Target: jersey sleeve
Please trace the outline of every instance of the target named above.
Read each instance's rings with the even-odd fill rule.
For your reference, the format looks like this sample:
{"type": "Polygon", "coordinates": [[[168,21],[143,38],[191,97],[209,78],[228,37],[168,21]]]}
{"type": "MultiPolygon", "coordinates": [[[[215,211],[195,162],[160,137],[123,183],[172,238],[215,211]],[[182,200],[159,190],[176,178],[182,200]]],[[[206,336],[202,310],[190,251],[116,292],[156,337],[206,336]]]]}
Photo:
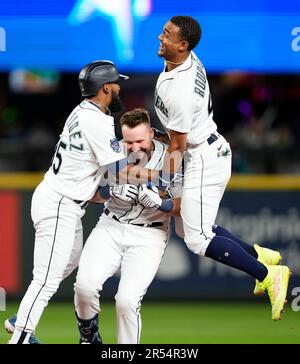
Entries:
{"type": "Polygon", "coordinates": [[[104,166],[125,158],[122,147],[116,137],[113,125],[109,121],[105,120],[99,120],[95,115],[91,113],[90,119],[84,123],[83,131],[93,151],[100,166],[104,166]]]}
{"type": "Polygon", "coordinates": [[[170,99],[170,103],[168,106],[168,129],[183,133],[187,133],[190,132],[195,111],[196,104],[195,95],[193,90],[194,88],[191,82],[184,83],[184,78],[182,77],[175,82],[172,88],[170,99]]]}

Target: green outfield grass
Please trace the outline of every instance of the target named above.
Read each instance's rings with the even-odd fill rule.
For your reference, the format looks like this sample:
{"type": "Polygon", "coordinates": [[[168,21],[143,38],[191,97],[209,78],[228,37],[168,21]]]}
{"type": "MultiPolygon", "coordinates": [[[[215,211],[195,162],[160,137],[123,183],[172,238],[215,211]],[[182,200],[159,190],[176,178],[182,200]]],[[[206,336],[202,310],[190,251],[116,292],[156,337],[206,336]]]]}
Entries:
{"type": "MultiPolygon", "coordinates": [[[[278,322],[271,321],[271,309],[269,305],[260,303],[224,303],[216,301],[211,303],[144,303],[142,310],[143,327],[141,343],[166,344],[171,343],[193,344],[214,343],[300,343],[300,312],[294,312],[287,304],[282,320],[278,322]]],[[[36,333],[39,339],[44,343],[78,343],[78,336],[72,303],[51,303],[45,311],[36,333]]],[[[100,319],[100,329],[104,343],[109,344],[116,343],[115,332],[115,310],[113,304],[103,303],[100,319]]],[[[17,310],[17,305],[8,303],[6,312],[0,312],[1,323],[17,310]]],[[[9,337],[2,328],[0,335],[0,343],[6,343],[9,337]]]]}

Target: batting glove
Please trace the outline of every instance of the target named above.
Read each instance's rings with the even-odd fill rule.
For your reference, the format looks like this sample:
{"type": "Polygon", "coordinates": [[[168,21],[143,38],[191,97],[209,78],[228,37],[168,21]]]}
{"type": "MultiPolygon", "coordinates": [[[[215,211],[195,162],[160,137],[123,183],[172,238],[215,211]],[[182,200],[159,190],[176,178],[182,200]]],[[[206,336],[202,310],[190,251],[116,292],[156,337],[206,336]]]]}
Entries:
{"type": "Polygon", "coordinates": [[[173,207],[173,204],[171,199],[166,199],[164,200],[160,198],[159,193],[159,192],[156,186],[155,186],[150,183],[146,184],[148,185],[144,184],[140,187],[139,195],[138,199],[141,204],[148,208],[152,208],[162,210],[160,211],[168,212],[172,211],[173,207]]]}
{"type": "Polygon", "coordinates": [[[109,191],[110,196],[113,197],[117,198],[123,201],[133,204],[137,204],[138,202],[139,189],[137,186],[128,184],[125,184],[121,185],[116,185],[110,186],[109,191]]]}

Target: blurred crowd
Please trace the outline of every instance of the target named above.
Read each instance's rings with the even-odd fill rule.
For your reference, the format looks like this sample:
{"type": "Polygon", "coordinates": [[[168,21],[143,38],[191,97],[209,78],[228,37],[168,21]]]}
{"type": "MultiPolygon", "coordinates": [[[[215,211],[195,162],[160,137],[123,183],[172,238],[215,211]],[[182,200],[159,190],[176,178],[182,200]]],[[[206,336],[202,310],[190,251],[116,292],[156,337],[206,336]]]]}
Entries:
{"type": "MultiPolygon", "coordinates": [[[[218,129],[230,142],[233,152],[233,173],[300,173],[300,75],[250,74],[235,72],[208,76],[214,106],[214,118],[218,125],[218,129]]],[[[12,89],[9,80],[9,74],[0,74],[0,171],[44,171],[49,167],[56,143],[66,118],[71,111],[81,101],[76,74],[61,74],[56,86],[48,89],[34,88],[29,90],[24,88],[12,89]]],[[[150,112],[154,126],[161,128],[159,124],[153,108],[153,95],[157,75],[146,75],[138,74],[133,76],[123,84],[120,95],[124,106],[124,111],[141,106],[146,107],[150,112]]],[[[117,127],[116,133],[120,138],[120,132],[117,127]]]]}

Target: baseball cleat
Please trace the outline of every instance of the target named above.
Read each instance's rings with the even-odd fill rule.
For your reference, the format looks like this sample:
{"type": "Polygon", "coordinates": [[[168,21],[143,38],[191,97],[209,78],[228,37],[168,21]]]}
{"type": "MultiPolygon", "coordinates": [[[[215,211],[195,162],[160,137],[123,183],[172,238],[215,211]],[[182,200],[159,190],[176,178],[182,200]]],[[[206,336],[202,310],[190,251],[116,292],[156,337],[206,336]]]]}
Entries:
{"type": "Polygon", "coordinates": [[[270,300],[272,307],[272,319],[275,321],[280,320],[283,309],[286,302],[286,298],[289,281],[291,275],[291,271],[287,266],[283,266],[279,265],[280,266],[267,266],[268,271],[268,275],[261,284],[263,290],[267,290],[270,300]]]}
{"type": "MultiPolygon", "coordinates": [[[[4,325],[5,329],[9,334],[13,334],[15,328],[15,324],[17,319],[17,315],[13,315],[13,316],[6,320],[5,321],[4,325]]],[[[35,335],[31,334],[30,338],[29,339],[29,344],[41,344],[37,338],[36,339],[35,335]]]]}
{"type": "MultiPolygon", "coordinates": [[[[257,260],[263,264],[268,265],[279,265],[282,258],[279,252],[277,251],[266,248],[260,247],[259,245],[255,244],[254,243],[254,248],[258,255],[258,256],[257,260]]],[[[261,284],[257,279],[255,283],[255,285],[254,292],[253,290],[254,295],[261,295],[265,292],[264,291],[261,284]]]]}
{"type": "Polygon", "coordinates": [[[13,334],[15,326],[15,324],[17,317],[18,316],[14,315],[12,317],[6,320],[5,319],[4,325],[5,329],[9,334],[13,334]]]}

